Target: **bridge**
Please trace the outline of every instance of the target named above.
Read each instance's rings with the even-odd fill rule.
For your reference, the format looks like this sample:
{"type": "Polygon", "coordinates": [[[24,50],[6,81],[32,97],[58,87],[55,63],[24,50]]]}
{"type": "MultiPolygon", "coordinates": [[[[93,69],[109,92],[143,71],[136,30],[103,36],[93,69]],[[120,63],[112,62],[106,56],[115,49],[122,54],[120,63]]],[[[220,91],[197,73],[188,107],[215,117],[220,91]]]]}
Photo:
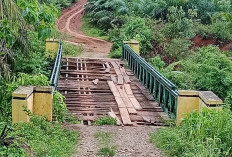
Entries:
{"type": "Polygon", "coordinates": [[[178,91],[175,85],[156,70],[137,53],[131,48],[129,44],[123,44],[122,60],[116,59],[100,59],[78,58],[62,58],[62,45],[60,45],[50,82],[65,96],[67,106],[70,112],[83,121],[82,124],[89,125],[98,118],[105,115],[108,115],[117,119],[117,125],[162,125],[164,120],[169,117],[177,119],[178,124],[187,112],[188,113],[194,110],[199,110],[204,107],[215,107],[215,105],[219,105],[223,103],[215,94],[209,91],[178,91]]]}

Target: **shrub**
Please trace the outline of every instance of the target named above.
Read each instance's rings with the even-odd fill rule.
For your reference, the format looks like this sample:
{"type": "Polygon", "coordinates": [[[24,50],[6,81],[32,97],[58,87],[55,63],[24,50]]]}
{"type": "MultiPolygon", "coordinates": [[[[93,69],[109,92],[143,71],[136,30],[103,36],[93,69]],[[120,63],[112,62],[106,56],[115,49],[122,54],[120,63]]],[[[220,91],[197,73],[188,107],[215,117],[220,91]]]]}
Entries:
{"type": "Polygon", "coordinates": [[[65,103],[64,102],[64,96],[60,93],[57,91],[55,91],[53,97],[53,108],[54,114],[56,118],[57,121],[60,122],[64,122],[66,114],[67,114],[67,108],[65,103]]]}
{"type": "Polygon", "coordinates": [[[232,127],[232,112],[228,109],[224,109],[223,111],[211,110],[206,110],[206,109],[198,113],[194,112],[190,114],[187,118],[183,120],[180,126],[168,128],[161,129],[156,132],[151,134],[150,137],[151,142],[155,144],[155,145],[163,150],[169,156],[177,156],[181,157],[184,156],[188,157],[197,156],[212,156],[217,157],[232,156],[231,144],[232,146],[232,133],[231,135],[232,127]]]}
{"type": "Polygon", "coordinates": [[[167,43],[165,43],[164,48],[165,54],[166,54],[172,58],[174,59],[175,58],[178,60],[183,59],[189,56],[190,54],[191,56],[192,51],[190,49],[191,44],[192,46],[192,42],[188,40],[184,39],[177,38],[173,39],[167,43]]]}

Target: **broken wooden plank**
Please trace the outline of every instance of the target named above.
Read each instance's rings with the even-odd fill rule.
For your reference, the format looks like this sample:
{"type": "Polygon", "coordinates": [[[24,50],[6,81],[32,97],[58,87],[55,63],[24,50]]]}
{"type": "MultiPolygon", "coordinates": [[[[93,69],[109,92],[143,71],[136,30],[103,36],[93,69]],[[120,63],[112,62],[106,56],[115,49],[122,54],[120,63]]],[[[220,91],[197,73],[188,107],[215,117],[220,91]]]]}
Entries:
{"type": "Polygon", "coordinates": [[[110,69],[111,68],[108,62],[105,63],[106,67],[106,68],[110,69]]]}
{"type": "Polygon", "coordinates": [[[108,114],[109,116],[115,119],[116,119],[117,125],[122,125],[122,124],[121,120],[117,117],[112,108],[109,109],[112,111],[108,112],[108,114]]]}

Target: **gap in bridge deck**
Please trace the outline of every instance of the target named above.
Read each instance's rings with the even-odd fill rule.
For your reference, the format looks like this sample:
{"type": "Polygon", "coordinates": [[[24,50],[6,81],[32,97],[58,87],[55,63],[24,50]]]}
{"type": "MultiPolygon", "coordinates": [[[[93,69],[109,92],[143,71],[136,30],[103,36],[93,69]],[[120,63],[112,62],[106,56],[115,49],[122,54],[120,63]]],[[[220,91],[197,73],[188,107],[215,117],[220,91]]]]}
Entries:
{"type": "Polygon", "coordinates": [[[84,125],[89,125],[98,118],[105,115],[111,116],[117,119],[118,125],[122,124],[127,125],[142,125],[146,124],[151,125],[162,125],[162,118],[167,118],[163,111],[154,100],[152,96],[148,92],[128,69],[124,68],[124,64],[121,60],[103,59],[70,58],[63,58],[60,79],[58,83],[58,90],[66,97],[65,101],[70,112],[77,117],[81,119],[84,125]]]}

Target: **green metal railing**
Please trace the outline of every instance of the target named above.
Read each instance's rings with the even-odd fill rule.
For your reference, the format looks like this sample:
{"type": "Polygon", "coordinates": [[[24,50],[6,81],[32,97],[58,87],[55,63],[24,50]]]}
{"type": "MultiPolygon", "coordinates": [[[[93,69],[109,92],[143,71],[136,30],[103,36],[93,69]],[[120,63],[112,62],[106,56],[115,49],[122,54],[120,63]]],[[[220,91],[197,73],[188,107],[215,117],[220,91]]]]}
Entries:
{"type": "Polygon", "coordinates": [[[58,82],[61,66],[62,58],[62,52],[63,48],[61,43],[60,42],[59,47],[56,57],[52,72],[50,78],[50,85],[55,87],[56,90],[58,82]]]}
{"type": "Polygon", "coordinates": [[[129,68],[132,70],[135,75],[148,90],[149,90],[150,94],[152,94],[155,99],[164,110],[167,113],[173,118],[176,114],[177,106],[177,102],[178,92],[175,85],[167,79],[161,74],[156,70],[140,56],[131,49],[128,44],[123,44],[123,59],[127,61],[128,63],[129,68]]]}

